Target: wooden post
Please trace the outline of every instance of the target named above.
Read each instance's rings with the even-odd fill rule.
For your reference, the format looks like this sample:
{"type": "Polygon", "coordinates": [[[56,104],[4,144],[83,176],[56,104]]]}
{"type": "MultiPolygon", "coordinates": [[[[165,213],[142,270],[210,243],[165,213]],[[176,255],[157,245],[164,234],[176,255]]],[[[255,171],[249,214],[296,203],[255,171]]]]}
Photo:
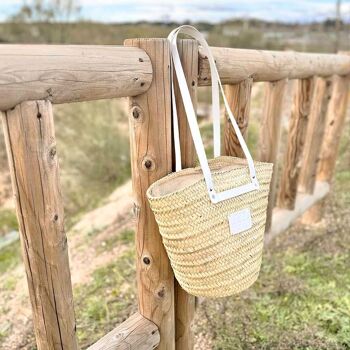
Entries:
{"type": "Polygon", "coordinates": [[[22,250],[33,313],[34,327],[38,349],[43,350],[59,349],[69,350],[78,348],[75,333],[76,329],[67,246],[67,240],[64,230],[64,214],[59,179],[59,168],[56,150],[53,116],[51,103],[47,101],[32,101],[22,103],[13,109],[3,114],[3,121],[4,131],[18,218],[20,226],[22,250]]]}
{"type": "Polygon", "coordinates": [[[279,145],[283,99],[287,81],[288,80],[284,79],[274,82],[270,82],[266,83],[265,98],[265,103],[263,111],[262,124],[259,140],[260,153],[259,158],[261,161],[274,163],[274,169],[271,182],[269,197],[269,202],[267,210],[266,228],[266,232],[270,231],[272,212],[275,202],[276,187],[277,175],[277,158],[279,145]]]}
{"type": "MultiPolygon", "coordinates": [[[[239,127],[245,139],[247,139],[248,126],[249,118],[251,94],[251,90],[253,85],[253,78],[249,78],[239,83],[232,85],[225,85],[225,92],[228,102],[239,127]]],[[[245,157],[231,123],[226,115],[225,122],[225,137],[224,141],[225,149],[225,154],[231,156],[243,158],[245,157]]]]}
{"type": "Polygon", "coordinates": [[[289,130],[286,153],[285,154],[284,167],[282,173],[278,198],[277,207],[286,209],[293,210],[295,205],[301,161],[301,157],[305,139],[311,103],[312,94],[313,78],[307,78],[296,81],[295,91],[293,105],[289,125],[289,130]]]}
{"type": "Polygon", "coordinates": [[[146,191],[151,184],[171,172],[172,168],[171,107],[169,53],[167,39],[131,39],[125,41],[125,45],[139,47],[146,51],[151,60],[153,69],[153,80],[149,90],[145,93],[130,99],[130,126],[131,160],[133,187],[135,199],[136,229],[137,273],[139,310],[142,315],[152,321],[158,326],[160,334],[160,343],[158,349],[163,350],[170,350],[175,349],[174,283],[174,276],[160,236],[157,224],[146,197],[146,191]]]}
{"type": "Polygon", "coordinates": [[[331,99],[329,105],[324,137],[321,149],[319,166],[317,176],[317,180],[331,182],[335,168],[339,144],[346,114],[349,92],[349,88],[350,76],[345,77],[335,76],[333,81],[334,85],[331,99]]]}
{"type": "MultiPolygon", "coordinates": [[[[319,181],[331,182],[333,174],[335,169],[339,144],[346,114],[349,90],[349,77],[334,76],[333,81],[334,85],[331,99],[329,103],[326,122],[325,131],[321,148],[321,151],[318,158],[319,160],[318,168],[316,176],[316,180],[319,181]]],[[[304,214],[302,220],[304,224],[314,224],[318,222],[322,219],[324,212],[324,207],[325,201],[323,200],[317,203],[304,214]]]]}
{"type": "MultiPolygon", "coordinates": [[[[195,297],[184,291],[175,279],[175,313],[176,323],[175,327],[176,347],[177,350],[191,350],[194,346],[194,336],[192,327],[195,311],[195,297]]],[[[179,53],[194,106],[196,109],[197,101],[198,64],[198,45],[196,41],[192,40],[181,40],[178,45],[179,53]]],[[[191,135],[177,82],[175,83],[176,94],[176,99],[179,124],[180,141],[182,161],[182,168],[194,167],[196,157],[195,150],[191,135]]]]}
{"type": "Polygon", "coordinates": [[[318,77],[315,82],[315,86],[311,105],[309,121],[306,136],[303,154],[300,177],[299,187],[302,192],[312,194],[313,192],[316,179],[317,166],[319,161],[319,156],[323,138],[325,127],[328,103],[331,96],[331,80],[318,77]]]}

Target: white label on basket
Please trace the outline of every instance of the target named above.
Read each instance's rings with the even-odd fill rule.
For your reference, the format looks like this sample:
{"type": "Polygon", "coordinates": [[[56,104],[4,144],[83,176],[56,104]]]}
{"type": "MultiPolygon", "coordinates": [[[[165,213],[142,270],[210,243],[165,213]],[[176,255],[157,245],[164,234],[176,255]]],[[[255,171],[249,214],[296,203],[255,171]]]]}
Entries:
{"type": "Polygon", "coordinates": [[[229,222],[230,230],[231,234],[238,234],[251,228],[252,226],[252,220],[250,210],[249,208],[245,208],[245,209],[235,212],[229,215],[229,222]]]}

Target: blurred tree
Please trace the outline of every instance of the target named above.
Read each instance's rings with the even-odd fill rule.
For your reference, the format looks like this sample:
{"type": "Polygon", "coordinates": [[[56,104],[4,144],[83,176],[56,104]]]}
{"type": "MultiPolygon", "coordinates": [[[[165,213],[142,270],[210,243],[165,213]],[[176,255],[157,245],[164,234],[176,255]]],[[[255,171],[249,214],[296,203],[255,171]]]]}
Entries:
{"type": "Polygon", "coordinates": [[[52,22],[54,21],[67,22],[71,19],[73,15],[77,15],[80,11],[80,7],[78,5],[76,0],[31,0],[28,2],[24,0],[24,3],[20,9],[16,14],[12,16],[11,20],[18,22],[52,22]]]}

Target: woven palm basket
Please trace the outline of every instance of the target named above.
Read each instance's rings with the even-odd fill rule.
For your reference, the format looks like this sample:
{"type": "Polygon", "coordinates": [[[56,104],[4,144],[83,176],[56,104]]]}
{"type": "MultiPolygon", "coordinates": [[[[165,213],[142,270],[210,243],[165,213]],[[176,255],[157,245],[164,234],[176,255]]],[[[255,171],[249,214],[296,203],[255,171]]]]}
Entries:
{"type": "MultiPolygon", "coordinates": [[[[260,185],[258,190],[214,204],[210,201],[203,176],[200,167],[185,169],[162,178],[150,186],[147,193],[151,208],[155,216],[168,255],[176,278],[184,290],[196,296],[211,297],[221,297],[236,294],[246,289],[256,281],[261,265],[269,187],[272,173],[272,163],[255,162],[256,174],[260,185]],[[245,208],[250,208],[252,220],[252,228],[233,236],[230,232],[228,218],[230,214],[245,208]]],[[[209,161],[216,191],[223,191],[248,183],[250,179],[246,159],[222,156],[209,161]]]]}

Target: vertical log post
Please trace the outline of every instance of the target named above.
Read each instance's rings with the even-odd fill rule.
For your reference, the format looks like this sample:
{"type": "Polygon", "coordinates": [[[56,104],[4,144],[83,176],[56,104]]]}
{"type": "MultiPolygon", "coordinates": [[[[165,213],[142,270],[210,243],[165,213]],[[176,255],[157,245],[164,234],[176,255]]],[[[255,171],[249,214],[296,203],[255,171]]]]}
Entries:
{"type": "Polygon", "coordinates": [[[331,182],[335,168],[340,140],[346,115],[349,94],[350,76],[345,77],[335,76],[333,81],[334,85],[329,106],[323,142],[321,149],[319,166],[317,176],[317,180],[331,182]]]}
{"type": "MultiPolygon", "coordinates": [[[[175,326],[176,350],[191,350],[194,346],[193,321],[195,313],[195,297],[184,291],[175,279],[175,326]]],[[[178,45],[179,53],[194,107],[196,108],[197,104],[198,67],[198,43],[194,40],[181,40],[178,45]]],[[[175,88],[176,102],[179,122],[180,144],[181,148],[182,168],[194,167],[196,157],[195,150],[186,115],[178,86],[176,81],[175,88]]]]}
{"type": "Polygon", "coordinates": [[[174,284],[174,276],[160,236],[157,224],[146,197],[146,191],[151,184],[172,171],[171,105],[170,80],[170,64],[168,44],[166,39],[132,39],[124,41],[126,46],[134,46],[142,48],[150,57],[153,69],[153,80],[149,89],[146,93],[130,98],[130,126],[131,160],[133,189],[135,198],[137,267],[138,296],[139,312],[158,326],[160,333],[160,343],[158,349],[163,350],[175,350],[174,284]]]}
{"type": "MultiPolygon", "coordinates": [[[[331,98],[328,109],[324,136],[319,157],[319,162],[316,177],[316,181],[322,181],[331,182],[333,174],[335,169],[339,145],[346,114],[349,91],[349,85],[350,77],[335,76],[333,82],[334,85],[331,98]]],[[[322,219],[324,211],[324,200],[323,200],[316,204],[307,212],[303,215],[303,223],[308,224],[313,224],[318,222],[322,219]]]]}
{"type": "Polygon", "coordinates": [[[32,101],[22,103],[13,109],[3,114],[3,122],[6,145],[10,167],[12,183],[16,204],[17,215],[20,227],[22,251],[26,272],[33,313],[33,320],[38,350],[59,349],[69,350],[78,348],[75,333],[76,329],[67,246],[67,240],[64,230],[64,215],[61,192],[59,182],[59,167],[57,158],[52,107],[50,101],[32,101]]]}
{"type": "Polygon", "coordinates": [[[311,104],[310,115],[307,130],[304,148],[301,168],[299,188],[300,188],[301,192],[312,194],[313,193],[316,179],[317,166],[318,166],[320,150],[322,143],[325,127],[328,104],[329,100],[331,97],[331,80],[319,77],[316,77],[315,86],[311,104]]]}
{"type": "Polygon", "coordinates": [[[310,110],[312,94],[313,78],[307,78],[296,81],[293,105],[289,125],[287,147],[285,155],[283,171],[282,172],[277,204],[279,208],[294,210],[298,185],[298,181],[301,163],[301,157],[303,149],[310,110]]]}
{"type": "MultiPolygon", "coordinates": [[[[228,102],[239,127],[245,139],[247,139],[248,126],[249,118],[251,95],[251,91],[253,83],[253,79],[249,78],[237,84],[225,86],[225,92],[228,102]]],[[[238,157],[243,158],[245,157],[243,152],[228,116],[226,116],[225,121],[225,136],[224,140],[225,152],[226,155],[238,157]]]]}
{"type": "Polygon", "coordinates": [[[266,232],[269,231],[271,224],[272,212],[275,202],[277,175],[277,158],[279,146],[283,99],[287,83],[287,79],[285,79],[274,82],[270,82],[266,83],[265,98],[265,102],[263,111],[262,124],[259,140],[260,151],[259,160],[266,162],[270,162],[274,164],[274,169],[271,182],[268,203],[266,225],[266,232]]]}

